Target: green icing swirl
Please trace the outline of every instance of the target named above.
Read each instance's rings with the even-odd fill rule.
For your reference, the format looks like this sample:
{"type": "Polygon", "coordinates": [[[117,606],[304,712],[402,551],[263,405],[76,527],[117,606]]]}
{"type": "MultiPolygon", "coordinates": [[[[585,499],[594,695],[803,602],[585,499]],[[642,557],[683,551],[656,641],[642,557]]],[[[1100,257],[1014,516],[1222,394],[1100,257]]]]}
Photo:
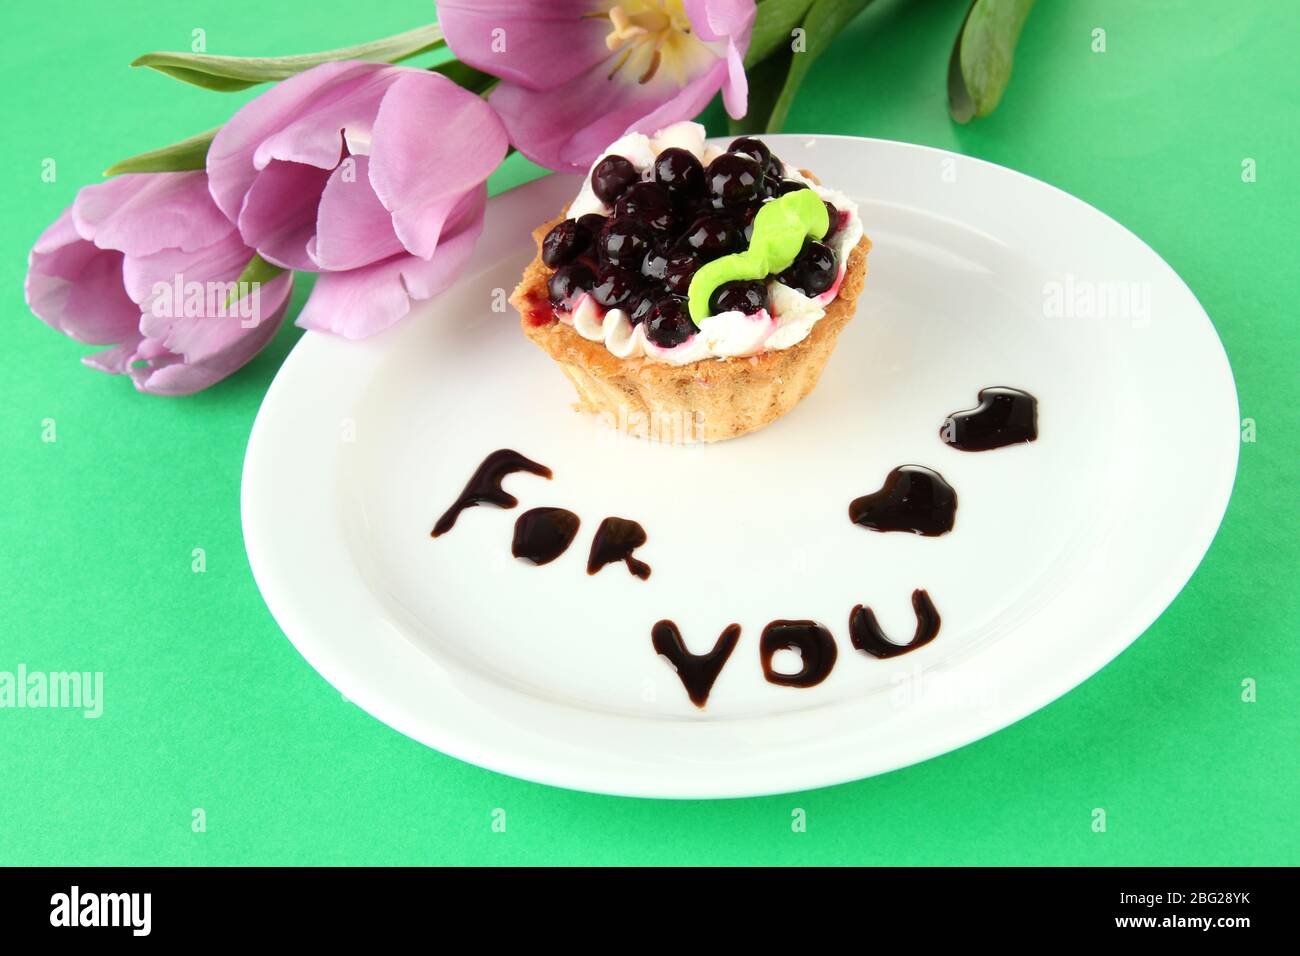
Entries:
{"type": "Polygon", "coordinates": [[[690,318],[698,328],[710,314],[709,301],[715,290],[726,282],[741,280],[757,280],[788,268],[797,256],[806,238],[821,239],[829,228],[829,216],[822,198],[811,189],[800,189],[763,204],[756,215],[749,247],[745,251],[721,257],[701,266],[694,275],[688,289],[690,318]]]}

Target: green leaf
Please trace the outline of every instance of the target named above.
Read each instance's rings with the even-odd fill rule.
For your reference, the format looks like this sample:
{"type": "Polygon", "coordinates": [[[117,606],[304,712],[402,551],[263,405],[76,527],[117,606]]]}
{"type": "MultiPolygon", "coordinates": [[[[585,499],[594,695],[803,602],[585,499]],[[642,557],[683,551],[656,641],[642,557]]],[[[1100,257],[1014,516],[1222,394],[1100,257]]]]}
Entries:
{"type": "Polygon", "coordinates": [[[211,90],[226,92],[242,90],[255,85],[284,79],[326,62],[354,59],[385,63],[393,63],[445,45],[440,27],[435,23],[380,40],[317,53],[277,57],[241,57],[165,52],[147,53],[137,58],[131,65],[148,67],[182,81],[211,90]]]}
{"type": "Polygon", "coordinates": [[[803,22],[805,49],[793,53],[785,81],[768,118],[766,132],[779,132],[783,127],[798,89],[811,66],[843,28],[869,4],[872,0],[814,0],[803,22]]]}
{"type": "Polygon", "coordinates": [[[449,61],[429,68],[441,74],[469,91],[481,94],[485,92],[497,82],[497,78],[474,68],[457,60],[449,61]]]}
{"type": "Polygon", "coordinates": [[[104,171],[104,177],[127,173],[164,172],[204,169],[207,151],[218,130],[214,128],[169,146],[139,154],[114,164],[104,171]]]}
{"type": "Polygon", "coordinates": [[[255,253],[237,279],[226,303],[227,307],[237,300],[242,283],[245,290],[254,283],[261,285],[269,282],[286,271],[284,268],[268,262],[259,255],[255,253]]]}
{"type": "Polygon", "coordinates": [[[948,84],[950,112],[957,122],[966,123],[973,117],[983,117],[992,112],[1000,102],[1010,77],[1016,43],[1035,0],[974,0],[959,32],[949,61],[948,84]]]}
{"type": "Polygon", "coordinates": [[[801,24],[813,0],[765,0],[759,4],[748,50],[744,62],[747,72],[783,47],[788,51],[792,40],[792,31],[801,24]]]}

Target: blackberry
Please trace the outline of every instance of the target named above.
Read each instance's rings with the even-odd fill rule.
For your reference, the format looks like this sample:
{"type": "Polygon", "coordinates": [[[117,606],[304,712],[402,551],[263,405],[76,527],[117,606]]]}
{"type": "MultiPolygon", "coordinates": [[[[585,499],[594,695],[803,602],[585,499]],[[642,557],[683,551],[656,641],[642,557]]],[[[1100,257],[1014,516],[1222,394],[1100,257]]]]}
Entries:
{"type": "Polygon", "coordinates": [[[739,210],[736,220],[736,227],[740,234],[743,244],[747,246],[752,238],[754,220],[758,212],[762,208],[762,203],[754,203],[739,210]]]}
{"type": "Polygon", "coordinates": [[[770,149],[766,144],[756,138],[748,137],[741,137],[732,141],[727,152],[747,154],[765,168],[772,157],[770,149]]]}
{"type": "Polygon", "coordinates": [[[628,312],[630,324],[634,327],[642,323],[650,314],[656,304],[656,299],[654,295],[648,292],[644,292],[635,297],[628,312]]]}
{"type": "Polygon", "coordinates": [[[827,231],[822,240],[824,242],[828,242],[831,238],[840,228],[840,214],[836,207],[827,200],[825,204],[827,210],[829,221],[829,225],[827,231]]]}
{"type": "Polygon", "coordinates": [[[573,219],[565,219],[550,230],[542,242],[542,260],[548,267],[557,268],[574,260],[589,247],[592,239],[592,233],[573,219]]]}
{"type": "Polygon", "coordinates": [[[607,309],[624,307],[633,301],[633,297],[643,290],[644,283],[639,273],[613,265],[608,265],[601,268],[595,277],[595,281],[589,290],[596,302],[607,309]]]}
{"type": "Polygon", "coordinates": [[[741,153],[724,153],[712,161],[705,173],[706,183],[711,196],[725,205],[740,205],[755,199],[758,195],[763,172],[761,164],[748,155],[741,153]]]}
{"type": "Polygon", "coordinates": [[[696,329],[688,314],[686,299],[676,296],[668,296],[658,300],[645,321],[646,335],[649,340],[661,348],[671,348],[686,341],[695,333],[696,329]]]}
{"type": "Polygon", "coordinates": [[[559,268],[548,280],[548,291],[551,304],[557,307],[562,307],[583,292],[590,292],[595,282],[595,275],[588,266],[580,262],[573,262],[559,268]]]}
{"type": "Polygon", "coordinates": [[[674,147],[665,150],[659,154],[652,167],[654,180],[666,188],[675,199],[684,199],[704,194],[704,169],[698,158],[686,149],[674,147]]]}
{"type": "Polygon", "coordinates": [[[686,295],[692,278],[702,263],[698,257],[690,254],[675,255],[667,261],[664,283],[668,290],[679,295],[686,295]]]}
{"type": "Polygon", "coordinates": [[[645,256],[642,262],[640,271],[643,276],[652,282],[662,283],[666,276],[668,261],[667,255],[657,249],[652,249],[645,256]]]}
{"type": "Polygon", "coordinates": [[[685,231],[676,243],[675,249],[681,253],[691,252],[695,254],[704,262],[721,257],[736,249],[740,244],[739,231],[730,217],[721,215],[706,215],[695,220],[685,231]]]}
{"type": "Polygon", "coordinates": [[[599,235],[608,221],[608,218],[597,213],[589,213],[577,218],[577,224],[587,230],[593,238],[599,235]]]}
{"type": "Polygon", "coordinates": [[[823,243],[815,240],[806,240],[798,256],[791,266],[778,275],[779,281],[810,296],[816,296],[828,290],[834,284],[838,271],[838,265],[833,251],[823,243]]]}
{"type": "Polygon", "coordinates": [[[758,313],[767,307],[767,291],[765,283],[759,280],[746,281],[738,280],[725,283],[718,287],[710,298],[710,314],[720,314],[725,312],[738,311],[748,315],[758,313]]]}
{"type": "Polygon", "coordinates": [[[648,227],[638,221],[624,218],[615,218],[606,224],[598,239],[597,250],[603,261],[628,268],[638,266],[651,246],[651,235],[648,227]]]}
{"type": "Polygon", "coordinates": [[[620,196],[632,185],[640,179],[639,173],[631,162],[623,156],[612,155],[606,157],[596,164],[591,175],[591,185],[596,196],[607,205],[613,205],[620,196]]]}
{"type": "Polygon", "coordinates": [[[674,220],[672,200],[667,190],[663,185],[653,182],[637,182],[632,185],[620,196],[615,204],[615,217],[620,218],[629,218],[642,222],[652,229],[661,232],[667,232],[671,227],[674,220]]]}

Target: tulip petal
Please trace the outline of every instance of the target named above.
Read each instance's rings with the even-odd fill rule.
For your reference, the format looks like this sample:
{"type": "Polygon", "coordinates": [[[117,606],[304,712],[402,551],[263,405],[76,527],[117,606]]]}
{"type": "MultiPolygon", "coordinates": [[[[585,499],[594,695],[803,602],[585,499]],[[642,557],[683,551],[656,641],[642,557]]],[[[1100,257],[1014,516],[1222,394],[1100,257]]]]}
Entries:
{"type": "Polygon", "coordinates": [[[119,343],[132,336],[138,337],[139,309],[123,289],[123,255],[116,250],[101,250],[78,234],[69,207],[40,235],[29,256],[29,265],[24,287],[26,302],[33,313],[53,328],[79,341],[94,344],[119,343]]]}
{"type": "Polygon", "coordinates": [[[326,169],[333,169],[343,157],[344,135],[353,144],[363,143],[370,138],[371,127],[380,104],[394,80],[405,74],[420,75],[423,71],[383,67],[353,76],[345,83],[334,84],[298,115],[260,143],[253,154],[254,167],[262,169],[275,160],[307,164],[326,169]]]}
{"type": "Polygon", "coordinates": [[[481,184],[501,162],[508,146],[506,129],[494,111],[480,98],[440,75],[409,73],[396,80],[386,93],[373,126],[373,152],[369,166],[370,180],[379,199],[392,214],[392,226],[408,252],[425,259],[432,257],[445,223],[463,197],[481,184]],[[437,117],[437,122],[412,121],[416,117],[437,117]]]}
{"type": "MultiPolygon", "coordinates": [[[[259,333],[273,333],[281,318],[292,287],[292,275],[285,273],[258,287],[242,298],[230,303],[213,315],[210,308],[202,315],[188,315],[171,321],[160,339],[167,350],[179,355],[190,365],[219,359],[245,339],[257,339],[259,333]]],[[[153,334],[148,327],[142,325],[142,330],[148,338],[153,334]]]]}
{"type": "Polygon", "coordinates": [[[727,76],[722,88],[722,94],[725,110],[732,119],[739,119],[747,113],[748,101],[748,83],[743,64],[743,54],[735,42],[728,44],[727,61],[727,76]]]}
{"type": "Polygon", "coordinates": [[[72,208],[73,220],[80,235],[102,248],[119,250],[127,255],[147,255],[165,248],[175,248],[187,251],[209,245],[232,231],[231,224],[216,206],[208,192],[206,177],[202,171],[124,175],[81,188],[72,208]]]}
{"type": "Polygon", "coordinates": [[[683,87],[670,99],[662,104],[655,110],[637,119],[623,132],[638,132],[651,133],[677,122],[697,116],[706,106],[723,84],[727,76],[727,65],[725,60],[719,59],[704,73],[696,77],[683,87]]]}
{"type": "Polygon", "coordinates": [[[405,250],[393,228],[393,217],[380,201],[370,181],[370,159],[366,156],[355,156],[347,159],[332,173],[321,195],[314,235],[306,249],[316,268],[325,271],[342,271],[368,265],[405,250]]]}
{"type": "MultiPolygon", "coordinates": [[[[264,142],[317,109],[334,119],[329,108],[339,100],[346,100],[358,85],[369,86],[371,81],[401,68],[359,61],[340,61],[326,63],[277,84],[242,107],[218,132],[208,151],[206,163],[210,192],[221,211],[232,221],[237,220],[245,195],[257,177],[259,168],[254,162],[254,154],[264,142]]],[[[333,128],[333,141],[299,140],[287,136],[277,143],[277,151],[285,154],[278,158],[323,162],[321,153],[332,153],[335,162],[324,164],[329,169],[339,161],[342,140],[338,127],[333,128]]]]}
{"type": "Polygon", "coordinates": [[[471,201],[453,216],[438,243],[437,254],[430,260],[408,255],[400,255],[379,263],[345,272],[327,272],[318,276],[313,291],[296,322],[304,328],[330,332],[354,339],[367,337],[391,326],[409,312],[412,299],[421,300],[432,297],[456,280],[468,262],[482,227],[486,188],[481,185],[471,196],[471,201]]]}
{"type": "Polygon", "coordinates": [[[188,206],[216,210],[200,174],[144,174],[107,189],[90,188],[43,233],[31,250],[25,291],[32,310],[51,326],[79,340],[113,346],[82,358],[83,364],[105,372],[130,376],[138,390],[167,395],[187,394],[212,385],[246,363],[268,342],[283,321],[291,297],[292,275],[282,275],[248,290],[235,283],[254,254],[229,222],[220,230],[208,230],[196,212],[194,233],[172,237],[178,245],[153,248],[173,225],[166,222],[188,206]],[[88,236],[100,241],[109,238],[132,249],[152,250],[138,255],[96,245],[88,236]],[[156,214],[161,224],[150,232],[149,217],[156,214]],[[217,238],[203,245],[195,244],[214,233],[217,238]]]}
{"type": "Polygon", "coordinates": [[[513,84],[501,84],[491,93],[490,102],[502,118],[512,141],[531,161],[555,170],[584,172],[607,145],[628,131],[650,132],[697,115],[719,89],[726,74],[725,60],[715,59],[710,67],[681,87],[662,75],[645,84],[628,83],[620,78],[610,79],[603,68],[594,69],[553,90],[535,91],[513,84]]]}
{"type": "Polygon", "coordinates": [[[657,29],[648,9],[629,3],[620,57],[588,55],[588,35],[611,30],[610,4],[555,2],[533,5],[514,0],[445,0],[439,7],[449,44],[466,62],[503,78],[489,98],[502,117],[512,141],[530,160],[557,170],[583,172],[607,144],[629,130],[647,132],[695,116],[720,89],[729,114],[742,116],[747,108],[747,84],[743,67],[757,11],[755,0],[682,0],[691,28],[688,34],[678,28],[653,37],[653,60],[645,29],[657,29]],[[508,50],[511,37],[525,37],[506,60],[489,43],[494,31],[504,31],[508,50]]]}
{"type": "Polygon", "coordinates": [[[684,7],[696,34],[703,41],[710,42],[728,39],[738,39],[741,43],[741,55],[747,48],[749,36],[756,14],[755,0],[684,0],[684,7]]]}
{"type": "Polygon", "coordinates": [[[363,338],[389,327],[410,312],[410,299],[402,279],[402,268],[411,263],[425,261],[403,254],[375,264],[344,272],[325,272],[318,275],[311,293],[295,323],[306,329],[335,333],[351,339],[363,338]]]}
{"type": "Polygon", "coordinates": [[[131,364],[136,360],[137,350],[142,338],[137,334],[132,341],[98,352],[83,356],[81,360],[84,365],[110,374],[127,374],[130,370],[131,364]]]}
{"type": "Polygon", "coordinates": [[[127,259],[123,270],[127,290],[139,304],[139,330],[146,338],[167,339],[173,325],[186,317],[223,316],[234,313],[226,304],[237,291],[236,282],[252,254],[235,235],[233,242],[217,244],[198,254],[183,254],[170,250],[147,257],[127,259]]]}
{"type": "Polygon", "coordinates": [[[244,366],[268,344],[282,323],[288,308],[292,286],[292,275],[280,275],[261,288],[259,321],[250,327],[245,328],[238,316],[216,317],[189,317],[173,324],[165,340],[145,340],[146,345],[157,342],[165,351],[149,359],[146,367],[130,367],[129,372],[137,389],[152,394],[168,396],[188,395],[211,386],[244,366]]]}
{"type": "Polygon", "coordinates": [[[316,268],[306,249],[316,230],[318,202],[332,171],[313,165],[275,160],[259,173],[249,189],[238,217],[239,231],[245,243],[254,248],[268,261],[285,268],[313,272],[316,268]]]}
{"type": "Polygon", "coordinates": [[[518,0],[442,0],[438,4],[438,18],[449,46],[460,60],[480,70],[536,91],[560,86],[611,56],[604,39],[611,29],[608,18],[592,15],[602,5],[595,0],[548,0],[544,3],[525,3],[518,0]]]}
{"type": "Polygon", "coordinates": [[[445,289],[463,273],[483,228],[487,193],[487,185],[481,184],[461,197],[448,219],[437,247],[438,262],[416,260],[403,274],[404,281],[412,297],[421,301],[432,297],[445,289]]]}

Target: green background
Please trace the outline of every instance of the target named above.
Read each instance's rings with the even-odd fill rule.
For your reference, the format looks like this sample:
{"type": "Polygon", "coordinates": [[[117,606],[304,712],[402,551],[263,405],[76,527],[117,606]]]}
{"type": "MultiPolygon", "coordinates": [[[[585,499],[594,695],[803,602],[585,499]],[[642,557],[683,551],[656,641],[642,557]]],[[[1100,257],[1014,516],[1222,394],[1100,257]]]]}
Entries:
{"type": "MultiPolygon", "coordinates": [[[[792,110],[789,131],[852,133],[924,143],[1003,163],[1078,195],[1136,231],[1183,275],[1216,324],[1235,371],[1243,415],[1255,420],[1258,441],[1243,444],[1236,491],[1216,543],[1186,589],[1144,637],[1086,684],[1011,728],[939,759],[874,779],[798,795],[736,801],[673,803],[592,796],[525,783],[464,764],[405,739],[344,700],[301,659],[268,614],[250,575],[239,527],[239,479],[246,440],[262,395],[300,331],[289,328],[241,374],[192,399],[154,398],[77,363],[87,350],[33,319],[21,299],[26,252],[41,229],[109,162],[216,125],[253,93],[211,94],[126,65],[140,51],[189,48],[192,29],[206,29],[208,52],[257,55],[319,50],[394,33],[433,18],[426,2],[215,0],[119,4],[66,0],[55,4],[6,2],[0,21],[6,125],[0,168],[5,213],[0,273],[6,367],[0,386],[0,669],[104,671],[106,712],[96,721],[69,710],[0,710],[0,864],[462,863],[1298,864],[1297,679],[1297,276],[1300,132],[1296,53],[1300,6],[1292,1],[1233,3],[1042,0],[1025,27],[1008,93],[994,116],[958,128],[945,112],[946,61],[966,4],[960,0],[881,0],[847,28],[813,69],[792,110]],[[206,549],[207,573],[191,573],[191,549],[206,549]],[[807,810],[807,833],[791,832],[793,807],[807,810]],[[1106,808],[1107,832],[1092,832],[1092,810],[1106,808]],[[507,832],[491,831],[493,809],[507,810],[507,832]],[[194,807],[206,810],[207,832],[191,832],[194,807]],[[1257,182],[1242,182],[1242,159],[1256,160],[1257,182]],[[1258,702],[1242,702],[1244,679],[1257,681],[1258,702]],[[1107,52],[1092,52],[1095,27],[1106,29],[1107,52]],[[41,441],[45,418],[57,421],[57,442],[41,441]],[[42,181],[44,159],[57,160],[57,181],[42,181]]],[[[502,189],[537,173],[514,156],[493,182],[502,189]]]]}

